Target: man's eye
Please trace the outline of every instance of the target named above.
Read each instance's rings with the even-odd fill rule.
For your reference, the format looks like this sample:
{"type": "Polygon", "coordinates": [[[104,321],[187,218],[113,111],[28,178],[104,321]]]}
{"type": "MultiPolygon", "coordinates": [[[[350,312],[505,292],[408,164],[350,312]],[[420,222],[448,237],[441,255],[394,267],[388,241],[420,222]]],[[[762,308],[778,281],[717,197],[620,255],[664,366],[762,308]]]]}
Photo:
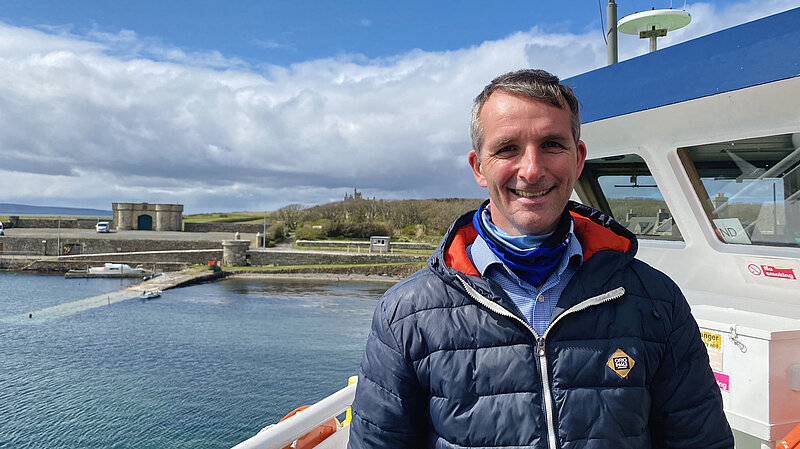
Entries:
{"type": "Polygon", "coordinates": [[[510,146],[504,146],[497,150],[495,154],[499,154],[511,152],[516,150],[516,146],[512,146],[508,145],[510,146]]]}
{"type": "Polygon", "coordinates": [[[553,149],[561,149],[565,147],[560,143],[555,141],[546,141],[543,146],[544,148],[553,149]]]}

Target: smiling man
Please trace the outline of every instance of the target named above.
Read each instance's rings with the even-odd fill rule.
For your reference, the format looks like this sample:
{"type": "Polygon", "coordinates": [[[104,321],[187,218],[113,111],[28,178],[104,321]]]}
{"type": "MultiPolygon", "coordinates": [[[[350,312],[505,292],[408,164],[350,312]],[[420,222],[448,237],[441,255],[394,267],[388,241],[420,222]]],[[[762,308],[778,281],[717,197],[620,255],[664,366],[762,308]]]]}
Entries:
{"type": "Polygon", "coordinates": [[[488,190],[489,200],[480,208],[457,219],[423,269],[388,290],[376,308],[360,371],[349,448],[615,448],[733,448],[733,440],[699,332],[680,289],[665,275],[636,259],[637,238],[605,214],[568,200],[585,161],[587,149],[581,140],[578,102],[570,88],[560,84],[558,78],[541,70],[525,70],[501,75],[484,88],[473,104],[471,131],[473,146],[468,159],[477,183],[488,190]]]}

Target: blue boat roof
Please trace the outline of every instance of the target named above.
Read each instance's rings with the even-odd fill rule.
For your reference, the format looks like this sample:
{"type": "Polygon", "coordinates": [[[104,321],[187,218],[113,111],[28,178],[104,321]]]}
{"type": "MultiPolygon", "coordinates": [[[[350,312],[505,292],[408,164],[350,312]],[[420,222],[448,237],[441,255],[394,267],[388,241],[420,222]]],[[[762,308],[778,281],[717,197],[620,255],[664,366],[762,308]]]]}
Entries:
{"type": "Polygon", "coordinates": [[[791,10],[711,34],[573,77],[562,81],[573,88],[582,105],[581,120],[585,123],[757,85],[798,76],[800,70],[800,8],[791,10]]]}

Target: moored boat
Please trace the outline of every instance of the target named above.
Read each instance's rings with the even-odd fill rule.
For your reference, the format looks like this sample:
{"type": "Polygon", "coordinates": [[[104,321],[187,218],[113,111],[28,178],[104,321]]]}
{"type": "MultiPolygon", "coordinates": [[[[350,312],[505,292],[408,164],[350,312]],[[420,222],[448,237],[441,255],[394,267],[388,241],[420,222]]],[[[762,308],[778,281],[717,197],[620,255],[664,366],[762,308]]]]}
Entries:
{"type": "Polygon", "coordinates": [[[69,270],[65,275],[66,278],[133,278],[143,276],[146,272],[142,267],[131,267],[130,265],[118,263],[106,263],[101,267],[90,267],[85,270],[69,270]]]}
{"type": "Polygon", "coordinates": [[[162,295],[162,291],[160,290],[154,289],[156,290],[150,290],[142,292],[143,293],[139,296],[143,299],[151,299],[160,297],[162,295]]]}

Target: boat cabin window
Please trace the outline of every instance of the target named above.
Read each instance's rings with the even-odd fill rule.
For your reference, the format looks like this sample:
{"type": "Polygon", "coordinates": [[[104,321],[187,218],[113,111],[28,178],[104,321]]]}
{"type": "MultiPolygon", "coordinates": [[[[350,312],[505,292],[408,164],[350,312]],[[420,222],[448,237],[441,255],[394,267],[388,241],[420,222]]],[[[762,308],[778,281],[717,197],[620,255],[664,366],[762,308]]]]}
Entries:
{"type": "Polygon", "coordinates": [[[587,160],[580,178],[576,185],[576,191],[583,202],[608,214],[640,238],[670,240],[682,240],[682,236],[650,171],[643,159],[635,153],[587,160]]]}
{"type": "Polygon", "coordinates": [[[718,238],[725,243],[800,247],[800,133],[796,133],[700,145],[679,149],[679,154],[718,238]]]}

